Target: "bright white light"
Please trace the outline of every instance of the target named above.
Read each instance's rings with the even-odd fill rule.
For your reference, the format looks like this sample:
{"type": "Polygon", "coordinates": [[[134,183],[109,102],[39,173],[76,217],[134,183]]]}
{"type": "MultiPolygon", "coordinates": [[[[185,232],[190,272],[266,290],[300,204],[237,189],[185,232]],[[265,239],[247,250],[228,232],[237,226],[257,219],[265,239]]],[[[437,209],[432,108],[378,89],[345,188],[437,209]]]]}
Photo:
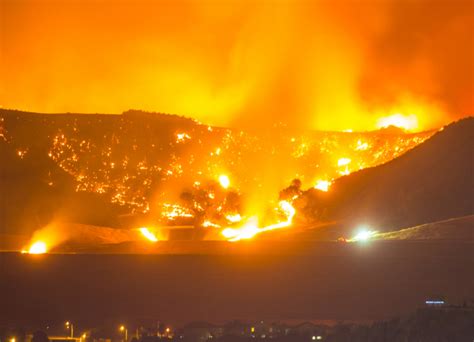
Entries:
{"type": "Polygon", "coordinates": [[[363,241],[367,241],[374,237],[377,233],[377,231],[374,231],[364,228],[360,230],[359,231],[354,237],[349,240],[350,242],[363,241]]]}
{"type": "Polygon", "coordinates": [[[41,241],[37,241],[39,242],[36,242],[32,245],[31,246],[28,252],[30,254],[42,254],[47,252],[47,247],[45,243],[41,241]]]}
{"type": "Polygon", "coordinates": [[[219,178],[219,182],[222,187],[226,189],[230,186],[230,180],[228,176],[226,175],[220,175],[219,178]]]}

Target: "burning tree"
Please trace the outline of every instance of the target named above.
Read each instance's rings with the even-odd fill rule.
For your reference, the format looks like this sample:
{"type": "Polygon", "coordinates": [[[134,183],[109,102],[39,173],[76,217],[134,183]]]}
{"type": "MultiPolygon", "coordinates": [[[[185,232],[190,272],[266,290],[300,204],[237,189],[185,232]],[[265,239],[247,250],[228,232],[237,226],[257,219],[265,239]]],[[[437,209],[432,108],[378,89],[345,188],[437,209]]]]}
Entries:
{"type": "Polygon", "coordinates": [[[241,207],[241,197],[239,193],[233,190],[229,190],[219,185],[217,182],[211,181],[202,186],[196,186],[189,190],[182,192],[180,196],[181,201],[184,207],[193,213],[195,226],[200,227],[204,227],[213,226],[217,227],[228,224],[233,222],[235,217],[240,217],[241,207]]]}
{"type": "Polygon", "coordinates": [[[279,196],[279,200],[282,200],[291,201],[299,197],[303,192],[301,188],[302,187],[302,183],[300,179],[294,179],[288,187],[280,191],[279,196]]]}

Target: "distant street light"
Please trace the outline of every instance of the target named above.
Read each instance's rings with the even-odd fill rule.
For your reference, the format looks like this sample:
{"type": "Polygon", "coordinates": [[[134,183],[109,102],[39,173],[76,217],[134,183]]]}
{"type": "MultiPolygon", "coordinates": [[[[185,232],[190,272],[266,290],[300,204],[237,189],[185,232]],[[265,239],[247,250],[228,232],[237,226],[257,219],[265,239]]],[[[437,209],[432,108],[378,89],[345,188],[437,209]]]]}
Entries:
{"type": "Polygon", "coordinates": [[[120,331],[124,333],[124,342],[127,342],[128,340],[128,329],[123,325],[121,325],[119,329],[120,331]]]}
{"type": "Polygon", "coordinates": [[[70,337],[73,338],[74,336],[74,327],[72,323],[68,321],[65,324],[66,328],[70,330],[70,337]]]}

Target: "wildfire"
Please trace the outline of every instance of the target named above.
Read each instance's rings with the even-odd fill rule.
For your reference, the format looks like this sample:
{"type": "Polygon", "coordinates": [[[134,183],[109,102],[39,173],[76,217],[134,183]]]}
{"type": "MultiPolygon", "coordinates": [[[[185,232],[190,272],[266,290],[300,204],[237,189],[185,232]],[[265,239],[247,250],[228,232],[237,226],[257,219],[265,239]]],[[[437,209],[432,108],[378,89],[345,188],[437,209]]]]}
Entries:
{"type": "Polygon", "coordinates": [[[348,168],[347,166],[344,170],[340,171],[339,172],[340,175],[345,176],[350,174],[351,173],[349,169],[348,168]]]}
{"type": "Polygon", "coordinates": [[[223,236],[231,241],[238,241],[242,239],[249,239],[253,237],[259,233],[258,222],[257,217],[251,217],[242,227],[238,228],[226,228],[221,232],[223,236]]]}
{"type": "Polygon", "coordinates": [[[232,223],[236,223],[241,221],[242,219],[241,215],[237,213],[238,214],[230,214],[226,215],[227,222],[228,221],[232,223]]]}
{"type": "Polygon", "coordinates": [[[397,113],[390,116],[379,119],[377,125],[380,128],[385,128],[389,126],[395,126],[403,129],[408,131],[416,129],[418,126],[418,118],[414,115],[404,115],[400,113],[397,113]]]}
{"type": "Polygon", "coordinates": [[[157,242],[158,240],[157,236],[146,227],[141,227],[143,228],[139,228],[139,230],[143,236],[147,239],[152,242],[157,242]]]}
{"type": "Polygon", "coordinates": [[[27,152],[27,150],[17,150],[16,153],[17,151],[17,156],[22,159],[24,158],[27,152]]]}
{"type": "Polygon", "coordinates": [[[227,228],[222,231],[221,234],[230,241],[233,242],[245,239],[251,239],[256,235],[267,231],[284,228],[291,225],[296,211],[289,201],[279,201],[279,209],[283,212],[286,217],[285,221],[280,222],[270,225],[263,227],[258,227],[258,217],[254,216],[249,219],[242,227],[238,228],[227,228]]]}
{"type": "Polygon", "coordinates": [[[186,141],[184,140],[190,140],[191,138],[191,136],[187,133],[177,133],[176,136],[176,143],[182,143],[186,141]]]}
{"type": "Polygon", "coordinates": [[[227,189],[230,185],[230,180],[228,176],[226,175],[220,175],[219,178],[219,182],[221,186],[225,189],[227,189]]]}
{"type": "Polygon", "coordinates": [[[358,140],[357,143],[356,150],[367,150],[369,146],[367,142],[363,142],[360,140],[358,140]]]}
{"type": "Polygon", "coordinates": [[[339,167],[342,166],[349,165],[347,164],[351,163],[351,159],[349,158],[340,158],[337,163],[339,167]]]}
{"type": "Polygon", "coordinates": [[[45,242],[41,241],[36,241],[38,242],[33,243],[27,251],[23,251],[23,253],[34,254],[43,254],[47,252],[47,246],[45,242]]]}
{"type": "Polygon", "coordinates": [[[210,221],[211,220],[207,220],[202,223],[202,227],[208,228],[206,227],[220,228],[220,225],[217,224],[210,221]]]}
{"type": "Polygon", "coordinates": [[[172,204],[166,203],[164,204],[163,205],[163,209],[161,213],[162,217],[165,217],[170,220],[174,220],[178,218],[192,218],[193,214],[191,213],[185,208],[177,204],[172,204]]]}
{"type": "Polygon", "coordinates": [[[328,191],[331,184],[331,182],[326,180],[317,180],[316,185],[313,187],[316,189],[326,192],[328,191]]]}

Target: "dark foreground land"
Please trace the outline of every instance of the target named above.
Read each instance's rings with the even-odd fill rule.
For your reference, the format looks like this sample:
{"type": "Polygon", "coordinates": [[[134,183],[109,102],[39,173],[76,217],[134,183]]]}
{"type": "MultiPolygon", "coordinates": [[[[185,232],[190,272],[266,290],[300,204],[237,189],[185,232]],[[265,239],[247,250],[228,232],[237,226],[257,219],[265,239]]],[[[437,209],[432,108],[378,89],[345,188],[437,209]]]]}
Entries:
{"type": "Polygon", "coordinates": [[[284,253],[256,253],[250,249],[248,253],[232,254],[169,255],[73,254],[27,255],[16,253],[0,253],[0,323],[4,324],[68,319],[87,323],[107,319],[153,318],[179,324],[195,320],[218,321],[237,319],[296,320],[341,319],[381,319],[410,312],[423,305],[425,298],[441,294],[448,302],[457,303],[474,297],[474,259],[473,244],[458,242],[392,242],[374,241],[365,244],[313,243],[310,248],[291,241],[284,253]]]}

